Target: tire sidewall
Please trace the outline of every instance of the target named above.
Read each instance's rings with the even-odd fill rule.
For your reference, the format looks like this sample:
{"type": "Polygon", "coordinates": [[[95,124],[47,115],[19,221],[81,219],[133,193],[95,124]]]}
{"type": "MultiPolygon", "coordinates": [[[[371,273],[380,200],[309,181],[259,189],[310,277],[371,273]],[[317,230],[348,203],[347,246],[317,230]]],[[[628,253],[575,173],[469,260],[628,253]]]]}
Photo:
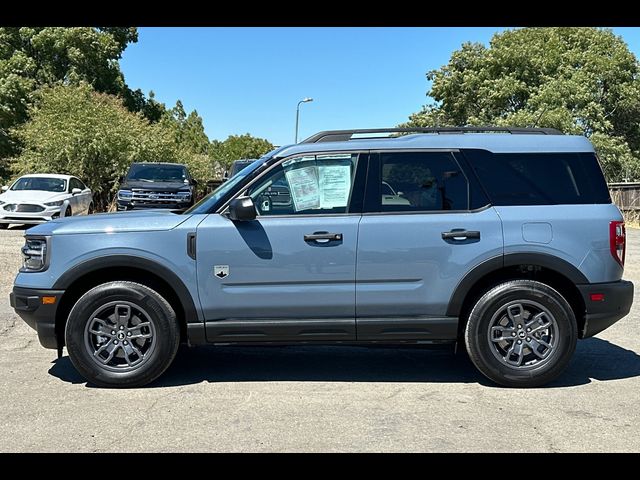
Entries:
{"type": "Polygon", "coordinates": [[[149,382],[158,377],[168,367],[176,353],[179,336],[174,312],[156,292],[144,286],[130,283],[113,282],[93,288],[80,298],[71,311],[65,329],[65,341],[72,363],[85,378],[101,386],[138,386],[149,382]],[[114,301],[126,301],[139,306],[147,312],[155,328],[155,346],[148,359],[138,368],[128,372],[116,372],[101,368],[92,358],[85,345],[85,327],[91,315],[103,305],[114,301]]]}
{"type": "Polygon", "coordinates": [[[472,311],[467,326],[467,347],[474,364],[490,379],[507,386],[535,386],[550,381],[562,372],[573,354],[576,345],[577,335],[576,321],[572,310],[564,298],[554,289],[538,282],[529,281],[518,285],[505,284],[494,288],[482,296],[472,311]],[[554,316],[557,326],[557,342],[551,357],[540,365],[524,369],[511,368],[499,361],[492,351],[493,347],[490,343],[490,322],[495,313],[509,303],[518,300],[532,300],[544,306],[554,316]]]}

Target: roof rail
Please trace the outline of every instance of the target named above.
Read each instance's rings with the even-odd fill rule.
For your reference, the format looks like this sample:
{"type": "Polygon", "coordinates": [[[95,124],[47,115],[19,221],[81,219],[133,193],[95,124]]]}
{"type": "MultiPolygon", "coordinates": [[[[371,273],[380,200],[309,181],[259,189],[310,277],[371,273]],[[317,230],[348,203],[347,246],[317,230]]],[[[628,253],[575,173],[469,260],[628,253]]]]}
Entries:
{"type": "Polygon", "coordinates": [[[485,127],[481,126],[477,127],[468,127],[431,127],[397,128],[363,129],[341,130],[333,130],[323,131],[309,137],[299,143],[314,143],[344,141],[367,138],[386,138],[375,134],[406,134],[417,133],[450,134],[479,133],[491,132],[515,134],[531,134],[554,135],[562,135],[563,133],[556,129],[550,128],[503,127],[485,127]]]}

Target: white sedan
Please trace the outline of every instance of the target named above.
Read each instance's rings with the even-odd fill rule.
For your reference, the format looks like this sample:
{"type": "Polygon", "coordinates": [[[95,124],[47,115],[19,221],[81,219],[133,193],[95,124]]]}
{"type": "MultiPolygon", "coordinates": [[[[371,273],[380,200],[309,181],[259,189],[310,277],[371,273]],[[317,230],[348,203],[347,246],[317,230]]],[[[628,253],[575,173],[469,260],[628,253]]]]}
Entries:
{"type": "Polygon", "coordinates": [[[0,228],[6,228],[10,224],[39,224],[63,216],[90,214],[93,210],[93,203],[92,192],[78,178],[67,175],[45,174],[23,175],[10,186],[3,186],[0,196],[0,228]]]}

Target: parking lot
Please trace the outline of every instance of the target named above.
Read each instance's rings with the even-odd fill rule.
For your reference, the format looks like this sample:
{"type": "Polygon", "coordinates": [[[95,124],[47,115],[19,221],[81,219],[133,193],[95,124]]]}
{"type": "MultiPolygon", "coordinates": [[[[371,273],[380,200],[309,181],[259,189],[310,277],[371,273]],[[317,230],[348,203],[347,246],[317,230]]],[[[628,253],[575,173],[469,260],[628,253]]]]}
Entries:
{"type": "MultiPolygon", "coordinates": [[[[65,355],[57,361],[55,352],[41,348],[36,335],[9,307],[8,295],[20,260],[23,230],[15,227],[0,233],[0,452],[66,451],[83,452],[167,451],[472,451],[493,452],[640,451],[640,303],[638,296],[631,314],[598,337],[581,342],[565,375],[548,387],[537,389],[506,389],[491,384],[480,375],[466,357],[439,350],[344,347],[268,347],[184,348],[168,372],[148,388],[125,390],[98,389],[86,385],[65,355]]],[[[640,230],[629,229],[625,278],[640,282],[640,230]]]]}

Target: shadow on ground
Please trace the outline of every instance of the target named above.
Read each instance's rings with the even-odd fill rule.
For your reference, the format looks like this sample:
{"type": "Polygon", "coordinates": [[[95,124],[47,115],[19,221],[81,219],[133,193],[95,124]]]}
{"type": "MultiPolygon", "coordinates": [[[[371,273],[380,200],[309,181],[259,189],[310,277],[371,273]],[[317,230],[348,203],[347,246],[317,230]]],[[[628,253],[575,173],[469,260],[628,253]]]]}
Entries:
{"type": "MultiPolygon", "coordinates": [[[[403,348],[323,346],[311,346],[255,347],[213,347],[181,348],[173,364],[151,387],[181,386],[203,382],[304,381],[465,383],[479,383],[486,386],[496,387],[477,371],[466,355],[454,355],[450,349],[403,348]]],[[[546,387],[553,388],[589,384],[593,378],[601,381],[622,379],[640,376],[640,356],[633,352],[601,339],[593,338],[579,342],[575,355],[567,369],[560,378],[546,387]]],[[[85,382],[72,365],[67,355],[54,362],[48,373],[64,381],[75,384],[85,382]]]]}

